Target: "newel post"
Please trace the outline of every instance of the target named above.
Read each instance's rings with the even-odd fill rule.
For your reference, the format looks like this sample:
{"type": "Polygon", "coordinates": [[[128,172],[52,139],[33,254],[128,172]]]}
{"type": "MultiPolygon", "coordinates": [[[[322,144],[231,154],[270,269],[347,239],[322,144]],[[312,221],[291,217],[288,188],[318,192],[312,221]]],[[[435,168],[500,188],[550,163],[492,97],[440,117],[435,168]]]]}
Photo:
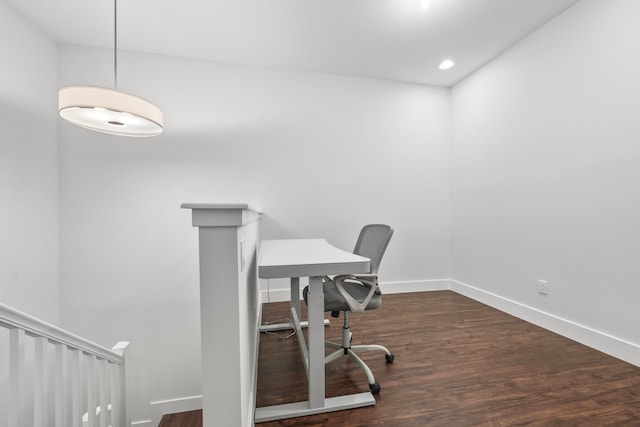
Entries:
{"type": "Polygon", "coordinates": [[[180,207],[192,210],[192,225],[199,228],[199,252],[202,367],[203,427],[225,426],[242,427],[253,425],[255,372],[257,365],[257,337],[259,333],[259,294],[257,274],[257,254],[259,213],[251,209],[245,204],[226,204],[184,203],[180,207]]]}

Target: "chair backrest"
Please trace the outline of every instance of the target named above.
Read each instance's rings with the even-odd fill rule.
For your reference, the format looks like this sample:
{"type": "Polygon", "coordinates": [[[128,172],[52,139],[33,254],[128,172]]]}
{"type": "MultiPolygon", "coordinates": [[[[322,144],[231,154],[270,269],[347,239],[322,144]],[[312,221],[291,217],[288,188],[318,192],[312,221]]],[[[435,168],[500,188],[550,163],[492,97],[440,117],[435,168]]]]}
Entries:
{"type": "Polygon", "coordinates": [[[382,257],[393,234],[393,230],[390,226],[382,224],[371,224],[363,227],[361,231],[354,249],[353,253],[370,258],[370,269],[369,273],[373,274],[377,274],[382,257]]]}

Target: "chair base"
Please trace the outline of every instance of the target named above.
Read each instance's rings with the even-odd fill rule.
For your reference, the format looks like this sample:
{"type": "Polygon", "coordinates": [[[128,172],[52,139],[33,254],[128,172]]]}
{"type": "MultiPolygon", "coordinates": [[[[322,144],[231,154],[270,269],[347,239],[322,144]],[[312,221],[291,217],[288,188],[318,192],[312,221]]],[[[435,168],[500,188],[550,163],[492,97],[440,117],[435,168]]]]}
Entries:
{"type": "Polygon", "coordinates": [[[342,331],[342,344],[326,341],[324,346],[336,350],[325,357],[324,363],[327,364],[343,356],[351,357],[365,372],[370,389],[373,394],[378,394],[381,389],[380,384],[376,381],[372,371],[368,366],[356,353],[360,352],[377,351],[384,351],[387,363],[392,363],[394,360],[394,355],[385,347],[381,345],[359,345],[351,346],[352,333],[351,333],[348,322],[348,312],[344,312],[344,325],[342,331]]]}

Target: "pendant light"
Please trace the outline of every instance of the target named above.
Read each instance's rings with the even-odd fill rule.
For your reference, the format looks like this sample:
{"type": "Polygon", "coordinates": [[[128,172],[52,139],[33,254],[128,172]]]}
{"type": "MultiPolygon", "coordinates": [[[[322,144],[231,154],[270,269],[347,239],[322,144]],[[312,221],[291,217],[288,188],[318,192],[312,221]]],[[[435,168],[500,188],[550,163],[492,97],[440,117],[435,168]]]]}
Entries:
{"type": "Polygon", "coordinates": [[[141,98],[117,90],[117,0],[114,0],[114,89],[90,86],[75,86],[65,87],[60,90],[58,102],[60,116],[66,120],[78,126],[95,131],[116,135],[135,137],[147,137],[159,135],[163,130],[163,115],[161,110],[153,104],[141,98]]]}

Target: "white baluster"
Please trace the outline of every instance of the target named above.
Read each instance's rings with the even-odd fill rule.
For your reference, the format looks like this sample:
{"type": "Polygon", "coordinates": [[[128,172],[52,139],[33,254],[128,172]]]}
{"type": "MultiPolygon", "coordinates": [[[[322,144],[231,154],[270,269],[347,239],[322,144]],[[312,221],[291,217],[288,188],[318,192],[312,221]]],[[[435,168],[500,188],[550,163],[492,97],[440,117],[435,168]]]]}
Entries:
{"type": "Polygon", "coordinates": [[[34,377],[34,427],[46,427],[47,421],[47,407],[48,380],[47,376],[48,372],[48,339],[43,337],[35,337],[35,344],[34,377]]]}
{"type": "Polygon", "coordinates": [[[70,349],[69,353],[70,359],[71,393],[71,427],[82,427],[82,423],[83,411],[81,390],[82,390],[81,359],[81,351],[77,349],[70,349]]]}
{"type": "Polygon", "coordinates": [[[68,363],[67,358],[68,352],[66,344],[56,343],[55,346],[55,359],[54,382],[55,427],[68,427],[67,418],[67,410],[69,405],[68,398],[68,363]]]}
{"type": "Polygon", "coordinates": [[[110,391],[110,399],[112,407],[111,416],[111,427],[124,427],[122,420],[121,386],[119,379],[119,372],[120,366],[114,363],[109,365],[110,391]]]}
{"type": "Polygon", "coordinates": [[[10,330],[10,387],[8,405],[8,427],[23,427],[24,423],[25,391],[24,383],[25,371],[25,334],[24,330],[16,328],[10,330]]]}
{"type": "Polygon", "coordinates": [[[96,359],[95,355],[86,355],[85,360],[85,369],[87,389],[87,410],[88,416],[87,427],[96,427],[96,389],[95,384],[96,370],[95,366],[96,359]]]}
{"type": "Polygon", "coordinates": [[[97,371],[99,379],[98,381],[99,393],[99,402],[100,408],[99,423],[100,427],[108,427],[108,417],[109,413],[108,404],[108,390],[107,363],[106,359],[99,359],[98,364],[97,371]]]}

